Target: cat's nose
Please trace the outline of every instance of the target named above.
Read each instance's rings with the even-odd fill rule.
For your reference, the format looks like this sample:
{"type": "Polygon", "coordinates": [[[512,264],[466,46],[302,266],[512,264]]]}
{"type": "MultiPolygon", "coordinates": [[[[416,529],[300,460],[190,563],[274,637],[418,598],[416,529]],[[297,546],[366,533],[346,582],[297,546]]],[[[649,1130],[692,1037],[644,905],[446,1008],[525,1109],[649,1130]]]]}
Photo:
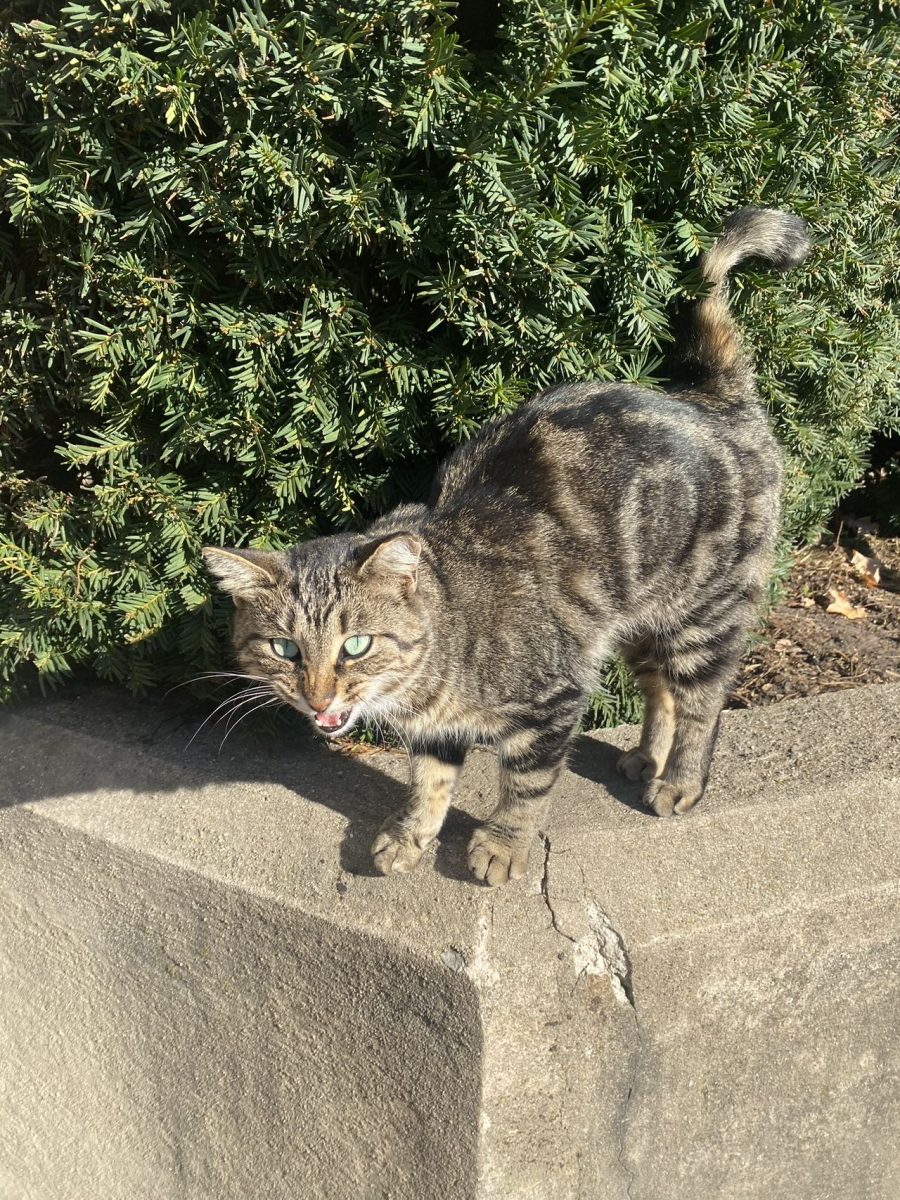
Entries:
{"type": "Polygon", "coordinates": [[[331,705],[335,698],[335,693],[333,692],[327,695],[312,695],[307,697],[308,704],[315,712],[320,713],[324,711],[331,705]]]}

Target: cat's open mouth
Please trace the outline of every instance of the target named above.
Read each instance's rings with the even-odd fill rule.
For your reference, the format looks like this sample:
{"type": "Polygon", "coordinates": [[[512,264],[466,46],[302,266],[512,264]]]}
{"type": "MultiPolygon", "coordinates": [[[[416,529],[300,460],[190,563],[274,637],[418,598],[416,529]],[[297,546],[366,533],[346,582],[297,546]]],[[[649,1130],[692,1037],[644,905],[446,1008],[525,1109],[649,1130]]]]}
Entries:
{"type": "Polygon", "coordinates": [[[351,709],[333,713],[316,713],[314,717],[314,723],[319,730],[329,736],[333,736],[343,731],[351,722],[355,710],[351,709]]]}

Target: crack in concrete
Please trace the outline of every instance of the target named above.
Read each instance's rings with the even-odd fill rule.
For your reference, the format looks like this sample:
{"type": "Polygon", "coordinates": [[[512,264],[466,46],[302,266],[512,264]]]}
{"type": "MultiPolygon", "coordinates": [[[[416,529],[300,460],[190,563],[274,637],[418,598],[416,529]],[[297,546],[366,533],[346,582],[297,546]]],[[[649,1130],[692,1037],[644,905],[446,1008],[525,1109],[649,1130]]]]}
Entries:
{"type": "Polygon", "coordinates": [[[549,887],[549,865],[551,850],[551,842],[549,836],[544,834],[542,838],[544,846],[544,859],[541,883],[541,893],[549,912],[553,929],[562,936],[574,944],[577,940],[564,931],[558,923],[557,917],[550,898],[549,887]]]}
{"type": "Polygon", "coordinates": [[[631,962],[623,938],[614,928],[605,913],[594,902],[586,901],[585,905],[590,933],[575,943],[576,947],[574,954],[576,969],[579,975],[584,973],[608,976],[615,999],[621,1003],[634,1008],[631,962]]]}
{"type": "Polygon", "coordinates": [[[627,1200],[633,1200],[633,1189],[636,1181],[635,1172],[627,1158],[627,1145],[631,1119],[632,1097],[636,1086],[640,1063],[643,1051],[643,1039],[636,1008],[631,1007],[636,1038],[636,1044],[632,1056],[628,1089],[623,1106],[616,1155],[619,1166],[625,1176],[627,1200]]]}
{"type": "Polygon", "coordinates": [[[573,960],[576,972],[576,982],[585,975],[602,975],[608,977],[615,1000],[630,1012],[636,1039],[630,1062],[628,1088],[622,1108],[616,1157],[624,1177],[627,1200],[634,1200],[635,1171],[628,1162],[627,1151],[628,1134],[632,1119],[632,1105],[643,1052],[643,1036],[634,996],[632,964],[624,939],[613,926],[606,914],[587,897],[580,863],[576,862],[582,875],[582,901],[586,911],[589,933],[577,939],[561,927],[550,893],[550,858],[552,849],[550,836],[543,834],[544,859],[541,883],[541,893],[550,915],[553,929],[573,945],[573,960]]]}
{"type": "Polygon", "coordinates": [[[580,898],[587,920],[588,932],[577,938],[563,928],[554,907],[550,892],[550,859],[552,848],[550,838],[545,834],[543,840],[545,852],[541,885],[541,892],[549,912],[553,929],[573,944],[573,959],[577,980],[586,974],[608,977],[615,998],[619,1003],[634,1008],[631,961],[623,938],[615,929],[607,916],[585,893],[582,873],[582,894],[580,898]]]}

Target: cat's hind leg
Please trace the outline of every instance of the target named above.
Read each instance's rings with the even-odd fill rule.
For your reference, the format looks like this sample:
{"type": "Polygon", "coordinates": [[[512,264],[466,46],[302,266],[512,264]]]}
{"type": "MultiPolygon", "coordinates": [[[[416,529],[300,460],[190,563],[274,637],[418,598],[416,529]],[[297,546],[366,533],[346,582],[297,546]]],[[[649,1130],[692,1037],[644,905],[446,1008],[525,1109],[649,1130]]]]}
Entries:
{"type": "Polygon", "coordinates": [[[712,633],[696,626],[681,630],[668,641],[664,675],[673,703],[674,733],[665,768],[658,777],[650,778],[644,793],[644,802],[661,817],[687,812],[702,796],[705,790],[719,726],[720,715],[736,673],[749,619],[749,613],[746,620],[736,620],[730,628],[712,633]]]}
{"type": "Polygon", "coordinates": [[[649,781],[663,775],[674,738],[675,728],[675,700],[670,686],[655,656],[652,642],[633,645],[625,653],[626,661],[631,668],[645,701],[645,710],[640,742],[637,747],[622,754],[617,763],[618,770],[632,781],[649,781]]]}

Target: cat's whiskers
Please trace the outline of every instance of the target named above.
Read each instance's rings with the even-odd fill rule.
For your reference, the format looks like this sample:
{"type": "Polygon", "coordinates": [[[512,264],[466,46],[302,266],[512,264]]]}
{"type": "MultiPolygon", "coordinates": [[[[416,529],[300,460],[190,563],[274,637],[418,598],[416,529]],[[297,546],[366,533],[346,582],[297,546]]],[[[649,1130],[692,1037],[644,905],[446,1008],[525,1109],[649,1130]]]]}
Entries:
{"type": "Polygon", "coordinates": [[[268,699],[263,701],[242,714],[233,724],[226,728],[226,732],[220,743],[217,754],[220,754],[225,743],[238,724],[247,717],[265,708],[283,703],[278,696],[273,695],[268,699]]]}
{"type": "Polygon", "coordinates": [[[384,718],[390,728],[399,739],[407,755],[411,757],[413,753],[411,744],[404,731],[399,727],[384,713],[384,718]]]}
{"type": "Polygon", "coordinates": [[[168,697],[172,692],[199,682],[214,679],[221,679],[222,683],[215,685],[219,688],[226,685],[230,679],[243,679],[255,681],[262,683],[266,682],[266,677],[235,672],[218,671],[220,672],[204,672],[172,687],[164,693],[164,698],[168,697]]]}
{"type": "Polygon", "coordinates": [[[259,688],[240,693],[233,705],[217,719],[216,724],[226,721],[226,729],[230,729],[233,719],[239,711],[255,701],[273,695],[270,688],[259,688]]]}
{"type": "Polygon", "coordinates": [[[193,742],[209,722],[214,719],[221,710],[227,708],[231,709],[234,705],[246,699],[255,698],[265,693],[271,693],[271,688],[267,687],[245,688],[221,701],[204,720],[192,736],[184,750],[189,749],[193,742]]]}

